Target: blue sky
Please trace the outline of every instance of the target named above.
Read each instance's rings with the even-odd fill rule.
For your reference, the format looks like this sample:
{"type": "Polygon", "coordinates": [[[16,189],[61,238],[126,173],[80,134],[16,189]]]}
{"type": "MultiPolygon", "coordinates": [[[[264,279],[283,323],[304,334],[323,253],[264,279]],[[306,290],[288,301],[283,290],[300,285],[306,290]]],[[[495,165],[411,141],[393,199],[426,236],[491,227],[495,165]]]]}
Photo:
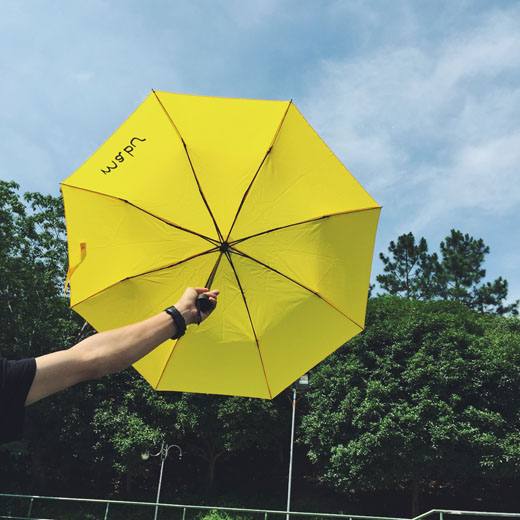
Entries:
{"type": "MultiPolygon", "coordinates": [[[[79,167],[152,90],[219,96],[292,100],[352,173],[383,207],[375,252],[386,251],[389,241],[406,232],[425,237],[433,251],[453,227],[482,238],[492,248],[486,263],[489,281],[501,275],[510,281],[510,301],[520,298],[520,179],[520,3],[508,1],[363,1],[277,0],[124,1],[3,0],[0,11],[0,178],[19,182],[23,190],[59,194],[59,182],[79,167]]],[[[381,261],[374,259],[373,277],[382,269],[381,261]]]]}

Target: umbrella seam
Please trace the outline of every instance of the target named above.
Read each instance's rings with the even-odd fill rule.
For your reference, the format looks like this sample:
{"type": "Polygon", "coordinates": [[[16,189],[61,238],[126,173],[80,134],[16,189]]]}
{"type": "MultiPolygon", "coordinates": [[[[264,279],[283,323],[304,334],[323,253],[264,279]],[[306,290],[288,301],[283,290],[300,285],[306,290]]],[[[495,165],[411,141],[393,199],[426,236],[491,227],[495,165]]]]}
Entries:
{"type": "Polygon", "coordinates": [[[98,195],[125,203],[161,222],[168,226],[173,227],[180,230],[199,237],[207,241],[216,246],[221,242],[216,240],[168,221],[167,220],[152,213],[125,199],[93,190],[88,189],[70,185],[62,182],[62,186],[98,195]]]}
{"type": "Polygon", "coordinates": [[[187,157],[200,194],[207,209],[214,224],[218,236],[221,241],[223,241],[223,236],[219,228],[215,218],[209,206],[209,204],[205,196],[197,176],[187,148],[187,145],[176,126],[172,118],[159,98],[156,91],[152,90],[157,100],[165,114],[174,128],[177,134],[183,145],[187,157]]]}
{"type": "Polygon", "coordinates": [[[207,289],[211,289],[211,286],[213,283],[214,278],[221,259],[222,257],[222,253],[220,253],[214,266],[209,276],[205,286],[207,289]]]}
{"type": "Polygon", "coordinates": [[[253,322],[247,302],[244,291],[241,284],[239,279],[238,274],[232,261],[229,252],[225,254],[230,264],[235,276],[238,285],[243,299],[250,322],[254,336],[264,375],[264,377],[269,394],[270,399],[274,398],[273,397],[271,389],[269,383],[260,347],[259,342],[253,322]]]}
{"type": "Polygon", "coordinates": [[[295,107],[298,113],[299,113],[303,120],[317,137],[322,141],[325,146],[336,160],[339,162],[352,177],[352,178],[365,193],[371,198],[372,198],[365,188],[361,184],[351,173],[350,171],[337,156],[327,144],[320,136],[314,128],[307,120],[299,110],[295,105],[295,107]]]}
{"type": "Polygon", "coordinates": [[[195,258],[209,254],[218,251],[217,247],[197,254],[187,258],[175,263],[163,266],[141,273],[134,275],[129,276],[114,283],[104,288],[76,303],[70,308],[73,308],[87,301],[104,292],[126,281],[160,271],[168,269],[175,267],[195,258]]]}
{"type": "MultiPolygon", "coordinates": [[[[165,364],[163,368],[160,376],[157,382],[157,384],[154,388],[157,390],[160,384],[165,373],[166,369],[170,362],[174,354],[176,348],[178,344],[182,339],[182,337],[175,341],[171,351],[165,364]]],[[[208,285],[210,279],[212,284],[212,282],[222,256],[222,252],[218,257],[216,262],[211,272],[208,282],[208,285]]]]}
{"type": "Polygon", "coordinates": [[[365,328],[359,324],[349,316],[343,312],[319,293],[307,287],[299,282],[268,265],[248,255],[237,249],[233,248],[232,251],[236,254],[245,258],[247,258],[257,263],[281,276],[292,282],[307,291],[316,296],[329,305],[337,311],[362,330],[365,328]]]}
{"type": "Polygon", "coordinates": [[[154,387],[155,390],[158,390],[160,384],[172,357],[176,348],[178,344],[182,339],[182,337],[175,341],[167,360],[164,364],[163,368],[155,386],[154,387]]]}
{"type": "Polygon", "coordinates": [[[292,227],[305,224],[332,217],[337,216],[361,212],[366,211],[379,210],[383,207],[380,206],[374,206],[365,208],[350,210],[342,212],[333,213],[317,217],[312,218],[307,220],[275,228],[258,233],[244,238],[238,239],[229,243],[230,247],[250,239],[266,234],[292,227]]]}
{"type": "Polygon", "coordinates": [[[280,132],[282,126],[285,120],[289,109],[292,104],[292,100],[290,100],[286,109],[278,126],[276,130],[273,138],[264,156],[251,181],[248,187],[245,192],[237,211],[230,229],[227,236],[226,241],[228,241],[234,226],[238,218],[240,212],[250,191],[252,186],[258,175],[263,165],[270,153],[275,143],[280,132]]]}

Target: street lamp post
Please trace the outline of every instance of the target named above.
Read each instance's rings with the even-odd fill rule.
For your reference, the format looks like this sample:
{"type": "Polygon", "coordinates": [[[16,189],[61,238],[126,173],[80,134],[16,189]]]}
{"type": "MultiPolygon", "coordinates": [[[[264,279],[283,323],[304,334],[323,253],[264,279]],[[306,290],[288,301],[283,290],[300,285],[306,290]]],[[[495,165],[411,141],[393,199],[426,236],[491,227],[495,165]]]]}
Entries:
{"type": "Polygon", "coordinates": [[[160,456],[161,460],[161,465],[159,481],[156,502],[154,520],[157,520],[161,488],[162,484],[163,471],[164,467],[164,463],[166,459],[171,448],[176,448],[179,452],[179,461],[182,457],[182,450],[177,444],[168,445],[162,440],[161,448],[159,452],[155,454],[151,454],[148,450],[140,455],[143,460],[148,460],[150,456],[157,457],[155,456],[160,456]]]}
{"type": "Polygon", "coordinates": [[[287,506],[286,512],[287,510],[286,520],[289,520],[290,514],[289,516],[290,509],[291,495],[292,473],[293,462],[294,440],[295,421],[295,417],[297,398],[296,400],[297,392],[297,387],[303,390],[307,388],[309,383],[308,374],[304,374],[297,382],[292,385],[292,423],[291,430],[290,455],[288,481],[287,506]]]}

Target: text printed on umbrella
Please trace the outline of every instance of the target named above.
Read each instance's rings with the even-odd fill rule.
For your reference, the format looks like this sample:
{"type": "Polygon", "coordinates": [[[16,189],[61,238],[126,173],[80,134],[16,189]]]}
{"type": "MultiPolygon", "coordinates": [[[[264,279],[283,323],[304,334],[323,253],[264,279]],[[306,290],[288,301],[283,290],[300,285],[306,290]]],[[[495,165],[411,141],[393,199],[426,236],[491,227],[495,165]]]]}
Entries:
{"type": "Polygon", "coordinates": [[[131,157],[134,157],[133,152],[137,145],[136,141],[144,142],[147,140],[144,138],[142,139],[137,137],[134,137],[130,140],[130,144],[124,147],[122,152],[121,150],[112,161],[112,164],[107,166],[106,169],[101,168],[100,171],[105,175],[106,175],[117,168],[119,163],[123,163],[127,157],[123,155],[123,151],[127,154],[131,157]]]}

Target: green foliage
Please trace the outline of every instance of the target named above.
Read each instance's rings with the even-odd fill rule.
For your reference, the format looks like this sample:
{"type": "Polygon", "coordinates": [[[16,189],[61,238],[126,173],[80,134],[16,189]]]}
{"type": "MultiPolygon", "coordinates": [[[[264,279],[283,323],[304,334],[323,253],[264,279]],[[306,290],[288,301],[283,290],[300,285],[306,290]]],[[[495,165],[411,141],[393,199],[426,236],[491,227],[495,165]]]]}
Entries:
{"type": "MultiPolygon", "coordinates": [[[[250,449],[269,450],[274,439],[280,436],[278,409],[273,403],[259,400],[155,392],[135,371],[131,369],[95,382],[74,387],[30,407],[25,440],[2,450],[0,456],[9,457],[11,463],[30,475],[41,492],[52,482],[96,464],[98,473],[87,478],[98,479],[103,473],[105,487],[114,478],[125,477],[127,489],[131,490],[131,479],[143,473],[143,464],[139,455],[145,449],[160,446],[161,440],[182,444],[203,460],[206,466],[206,485],[212,488],[215,478],[215,463],[221,456],[250,449]]],[[[63,292],[67,263],[64,216],[61,199],[34,193],[26,193],[22,201],[16,183],[0,181],[0,344],[2,355],[16,357],[36,356],[71,346],[91,331],[77,315],[70,310],[63,292]]]]}
{"type": "MultiPolygon", "coordinates": [[[[17,358],[37,356],[72,345],[80,338],[84,322],[69,309],[68,300],[62,295],[67,263],[65,237],[65,229],[61,199],[36,193],[26,193],[22,200],[17,183],[0,181],[0,351],[3,356],[17,358]]],[[[26,440],[9,446],[3,452],[4,464],[22,468],[26,476],[21,476],[21,483],[12,478],[14,489],[20,489],[30,476],[42,485],[52,478],[52,472],[47,471],[47,461],[53,457],[59,458],[61,436],[71,428],[67,418],[81,413],[59,396],[56,401],[46,400],[31,408],[29,414],[33,420],[29,424],[26,440]]]]}
{"type": "Polygon", "coordinates": [[[232,513],[215,509],[207,512],[204,512],[197,516],[197,520],[252,520],[253,517],[249,516],[239,513],[232,513]]]}
{"type": "Polygon", "coordinates": [[[65,229],[61,199],[34,193],[27,193],[24,198],[29,207],[24,204],[17,193],[18,187],[15,183],[0,181],[0,309],[0,345],[3,356],[24,357],[31,355],[39,355],[52,349],[61,348],[79,333],[81,320],[68,308],[68,302],[62,295],[66,269],[65,229]]]}
{"type": "Polygon", "coordinates": [[[485,245],[482,239],[476,239],[468,235],[452,229],[450,235],[445,238],[440,244],[441,258],[442,256],[440,275],[443,287],[443,296],[447,299],[453,299],[461,301],[468,304],[472,304],[470,289],[480,283],[486,272],[482,265],[484,261],[485,255],[489,253],[489,247],[485,245]]]}
{"type": "MultiPolygon", "coordinates": [[[[369,301],[366,331],[311,372],[311,389],[298,407],[297,420],[303,421],[297,437],[304,441],[318,481],[341,491],[380,488],[396,489],[411,481],[442,480],[452,482],[473,477],[506,478],[517,477],[520,466],[520,321],[496,315],[515,311],[506,305],[507,281],[484,282],[483,262],[490,249],[481,241],[454,231],[441,245],[440,254],[430,254],[424,237],[417,243],[411,232],[392,242],[380,283],[385,290],[405,297],[378,297],[369,301]],[[474,312],[471,308],[496,314],[474,312]]],[[[177,501],[188,495],[190,503],[213,502],[220,480],[244,480],[242,491],[254,487],[258,496],[282,497],[287,475],[286,455],[290,429],[290,406],[284,394],[272,401],[245,398],[155,392],[133,368],[92,383],[78,385],[29,407],[25,440],[0,447],[0,481],[3,491],[116,497],[149,500],[155,497],[159,467],[157,458],[143,462],[139,454],[146,449],[158,450],[162,440],[182,446],[183,462],[169,460],[165,466],[162,499],[177,501]],[[248,478],[258,465],[265,472],[250,484],[248,478]]],[[[2,355],[17,357],[42,354],[73,345],[92,331],[69,307],[63,291],[67,263],[62,200],[34,193],[20,197],[17,184],[0,181],[0,347],[2,355]]],[[[203,517],[213,520],[230,520],[228,514],[209,512],[203,517]]],[[[240,506],[244,502],[228,490],[229,500],[240,506]]]]}
{"type": "Polygon", "coordinates": [[[477,476],[518,476],[520,445],[515,445],[520,427],[520,395],[514,389],[520,385],[520,324],[518,319],[479,314],[456,302],[432,302],[410,301],[390,296],[370,300],[367,330],[319,366],[313,374],[309,396],[310,410],[303,422],[302,431],[311,459],[317,466],[321,478],[340,489],[393,487],[420,479],[452,481],[477,476]]]}
{"type": "Polygon", "coordinates": [[[376,276],[376,278],[381,287],[390,294],[404,296],[408,298],[427,298],[433,295],[436,291],[434,274],[438,263],[437,254],[429,255],[426,239],[422,237],[417,245],[412,232],[399,236],[396,243],[391,241],[388,249],[391,254],[392,258],[386,256],[382,253],[379,255],[384,264],[384,274],[376,276]]]}
{"type": "Polygon", "coordinates": [[[205,488],[207,496],[211,497],[215,491],[217,462],[227,455],[253,450],[264,454],[276,449],[276,445],[287,431],[286,418],[280,412],[279,401],[269,401],[239,397],[225,397],[186,393],[181,395],[173,405],[176,415],[176,424],[178,434],[189,451],[203,462],[206,469],[205,488]]]}
{"type": "MultiPolygon", "coordinates": [[[[148,449],[161,445],[162,438],[177,438],[176,433],[167,424],[166,416],[171,408],[159,394],[133,370],[130,369],[122,373],[109,376],[97,382],[90,384],[96,387],[96,405],[92,415],[91,424],[96,440],[93,446],[96,462],[112,464],[115,471],[121,475],[134,476],[143,472],[143,465],[140,454],[148,449]]],[[[170,415],[169,422],[174,422],[170,415]]]]}
{"type": "Polygon", "coordinates": [[[486,274],[483,264],[489,249],[482,240],[452,229],[450,234],[440,244],[440,258],[436,253],[428,254],[428,244],[422,237],[417,245],[412,232],[399,236],[396,243],[391,241],[389,247],[390,256],[379,253],[384,265],[384,274],[375,277],[385,293],[416,299],[439,299],[460,301],[469,307],[484,312],[493,312],[501,315],[510,313],[518,316],[519,301],[506,305],[508,282],[501,277],[492,282],[481,283],[486,274]]]}

